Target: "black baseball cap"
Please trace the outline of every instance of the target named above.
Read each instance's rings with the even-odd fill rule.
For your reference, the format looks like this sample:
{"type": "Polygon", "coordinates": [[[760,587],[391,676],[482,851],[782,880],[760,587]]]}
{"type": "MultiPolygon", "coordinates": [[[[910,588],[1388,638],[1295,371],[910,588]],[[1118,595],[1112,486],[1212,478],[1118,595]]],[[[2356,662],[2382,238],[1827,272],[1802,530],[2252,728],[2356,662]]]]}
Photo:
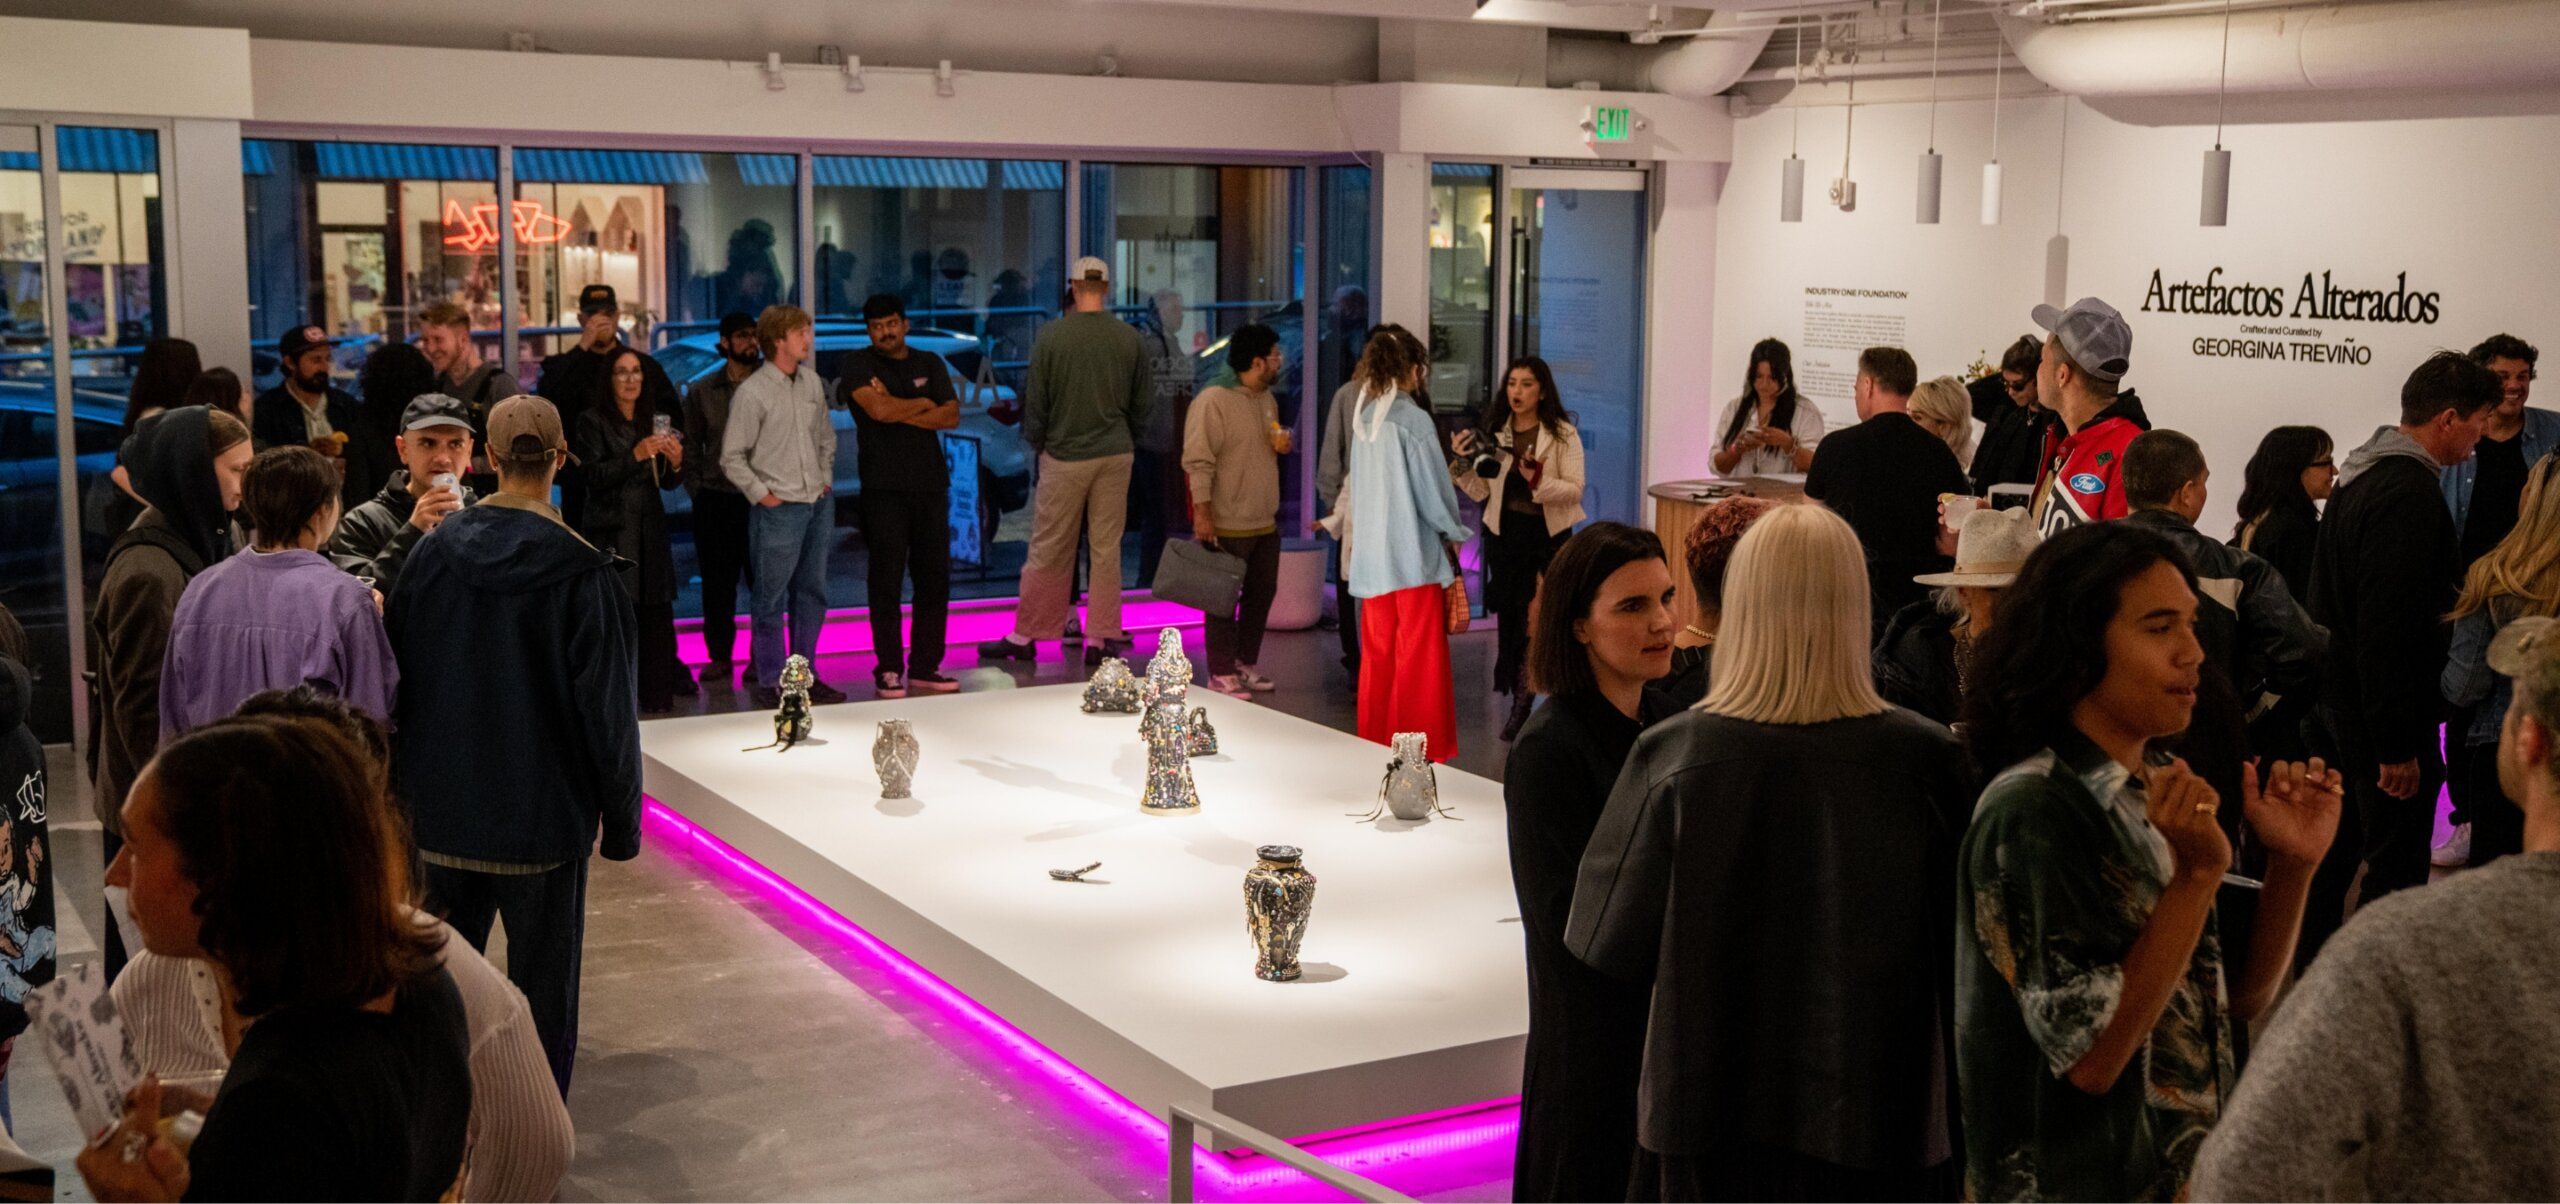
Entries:
{"type": "Polygon", "coordinates": [[[906,315],[905,301],[896,294],[883,292],[870,295],[863,305],[862,316],[865,322],[906,315]]]}
{"type": "Polygon", "coordinates": [[[279,356],[282,361],[289,364],[304,353],[314,348],[330,347],[330,341],[324,330],[316,325],[303,325],[288,331],[279,340],[279,356]]]}
{"type": "Polygon", "coordinates": [[[755,317],[741,312],[732,312],[723,316],[719,325],[719,336],[723,341],[741,332],[752,332],[756,326],[755,317]]]}
{"type": "Polygon", "coordinates": [[[428,393],[417,396],[404,408],[401,419],[401,430],[405,432],[440,426],[458,427],[467,430],[471,429],[468,407],[460,399],[441,393],[428,393]]]}
{"type": "Polygon", "coordinates": [[[578,311],[581,316],[604,310],[619,311],[618,298],[613,287],[607,284],[593,283],[582,288],[579,294],[578,311]]]}

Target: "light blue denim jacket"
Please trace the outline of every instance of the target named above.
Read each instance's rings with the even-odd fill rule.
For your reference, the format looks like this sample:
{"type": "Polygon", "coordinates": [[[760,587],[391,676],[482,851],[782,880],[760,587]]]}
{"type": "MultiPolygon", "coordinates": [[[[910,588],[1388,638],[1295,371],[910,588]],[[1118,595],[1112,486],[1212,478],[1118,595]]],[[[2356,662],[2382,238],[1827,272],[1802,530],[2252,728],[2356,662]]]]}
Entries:
{"type": "MultiPolygon", "coordinates": [[[[2560,412],[2528,407],[2523,413],[2523,427],[2520,435],[2522,456],[2528,470],[2543,457],[2560,447],[2560,412]]],[[[2444,495],[2453,515],[2458,539],[2464,530],[2478,470],[2477,457],[2441,470],[2440,481],[2444,495]]]]}
{"type": "Polygon", "coordinates": [[[1347,487],[1351,533],[1345,574],[1353,596],[1366,599],[1414,587],[1445,585],[1453,576],[1445,544],[1463,542],[1470,534],[1460,520],[1455,494],[1431,418],[1398,392],[1389,396],[1360,395],[1353,408],[1347,487]]]}
{"type": "Polygon", "coordinates": [[[2495,634],[2518,613],[2513,598],[2502,597],[2456,621],[2452,630],[2447,663],[2440,677],[2440,690],[2448,702],[2460,708],[2478,704],[2463,741],[2467,745],[2494,744],[2499,740],[2503,721],[2513,701],[2513,681],[2491,669],[2486,662],[2487,649],[2495,634]]]}

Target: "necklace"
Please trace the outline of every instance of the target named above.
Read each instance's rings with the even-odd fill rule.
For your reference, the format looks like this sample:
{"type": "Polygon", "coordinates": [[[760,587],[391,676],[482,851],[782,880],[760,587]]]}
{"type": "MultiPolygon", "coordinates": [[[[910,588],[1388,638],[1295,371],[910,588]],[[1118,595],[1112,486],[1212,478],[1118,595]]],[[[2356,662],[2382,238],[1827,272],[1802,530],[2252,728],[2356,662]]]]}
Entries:
{"type": "Polygon", "coordinates": [[[1684,624],[1683,630],[1688,634],[1697,638],[1707,645],[1713,645],[1717,639],[1715,633],[1702,630],[1693,624],[1684,624]]]}

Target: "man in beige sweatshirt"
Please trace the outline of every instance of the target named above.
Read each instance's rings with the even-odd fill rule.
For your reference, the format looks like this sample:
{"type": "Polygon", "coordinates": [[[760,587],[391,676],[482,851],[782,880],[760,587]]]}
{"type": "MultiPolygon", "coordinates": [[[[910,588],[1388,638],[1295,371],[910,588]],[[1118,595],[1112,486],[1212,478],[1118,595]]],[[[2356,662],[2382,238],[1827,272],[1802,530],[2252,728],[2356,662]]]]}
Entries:
{"type": "Polygon", "coordinates": [[[1239,382],[1236,386],[1211,385],[1191,404],[1185,428],[1181,461],[1192,497],[1193,530],[1202,543],[1243,559],[1246,567],[1237,615],[1208,614],[1204,622],[1211,688],[1240,698],[1275,689],[1275,683],[1255,668],[1276,588],[1282,538],[1276,526],[1280,497],[1278,457],[1291,451],[1291,435],[1280,423],[1270,388],[1284,368],[1285,357],[1272,328],[1250,323],[1229,336],[1226,357],[1239,382]]]}

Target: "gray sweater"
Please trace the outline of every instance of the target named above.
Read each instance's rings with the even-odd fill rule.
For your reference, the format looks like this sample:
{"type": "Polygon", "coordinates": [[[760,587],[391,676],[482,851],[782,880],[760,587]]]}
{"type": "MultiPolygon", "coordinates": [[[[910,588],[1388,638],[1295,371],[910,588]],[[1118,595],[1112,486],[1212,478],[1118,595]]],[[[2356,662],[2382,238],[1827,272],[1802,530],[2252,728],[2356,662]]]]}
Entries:
{"type": "Polygon", "coordinates": [[[2560,966],[2560,852],[2512,855],[2432,886],[2391,895],[2364,909],[2330,941],[2277,1015],[2201,1154],[2191,1195],[2198,1200],[2499,1200],[2560,1198],[2560,966]]]}

